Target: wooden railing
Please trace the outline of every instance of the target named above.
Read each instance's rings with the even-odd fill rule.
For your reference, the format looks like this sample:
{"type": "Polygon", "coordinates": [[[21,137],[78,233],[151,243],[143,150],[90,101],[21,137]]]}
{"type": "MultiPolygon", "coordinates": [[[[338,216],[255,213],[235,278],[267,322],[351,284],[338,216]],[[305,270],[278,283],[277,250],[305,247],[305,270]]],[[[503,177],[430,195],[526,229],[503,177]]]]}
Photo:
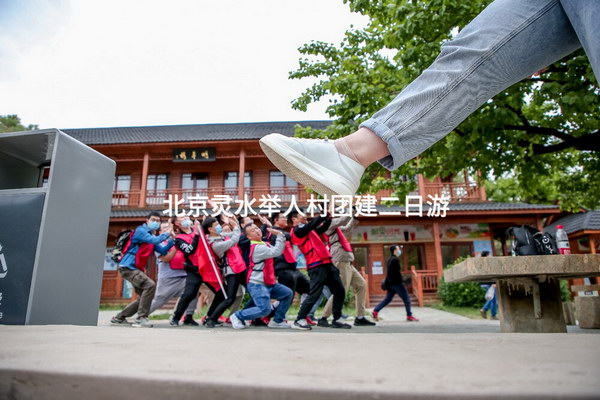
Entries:
{"type": "Polygon", "coordinates": [[[424,303],[424,293],[434,293],[437,291],[438,281],[438,274],[436,270],[417,270],[415,266],[411,266],[411,270],[413,285],[413,293],[417,298],[419,307],[423,307],[424,303]]]}
{"type": "Polygon", "coordinates": [[[424,200],[428,199],[428,195],[435,196],[435,195],[449,197],[451,202],[462,202],[481,201],[485,201],[485,196],[479,186],[474,183],[470,184],[459,182],[443,182],[439,183],[435,182],[427,182],[423,184],[423,191],[422,195],[424,200]]]}

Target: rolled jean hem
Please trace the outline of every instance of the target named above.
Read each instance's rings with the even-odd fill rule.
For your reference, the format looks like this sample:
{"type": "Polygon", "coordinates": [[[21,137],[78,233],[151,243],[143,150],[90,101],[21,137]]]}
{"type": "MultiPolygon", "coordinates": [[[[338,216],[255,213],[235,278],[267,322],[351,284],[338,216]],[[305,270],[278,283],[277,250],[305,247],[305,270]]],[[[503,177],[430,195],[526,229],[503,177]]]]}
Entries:
{"type": "Polygon", "coordinates": [[[372,118],[360,124],[360,128],[367,128],[373,132],[387,144],[390,155],[378,160],[381,165],[390,171],[398,168],[403,164],[410,160],[410,157],[404,152],[396,133],[383,123],[372,118]]]}

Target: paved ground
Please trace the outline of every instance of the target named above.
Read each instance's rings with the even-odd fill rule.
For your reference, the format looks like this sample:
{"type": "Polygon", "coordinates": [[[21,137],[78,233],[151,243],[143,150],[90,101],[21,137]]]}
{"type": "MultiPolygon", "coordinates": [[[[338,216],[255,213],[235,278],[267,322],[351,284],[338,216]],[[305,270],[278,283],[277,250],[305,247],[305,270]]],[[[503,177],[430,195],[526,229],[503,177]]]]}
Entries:
{"type": "Polygon", "coordinates": [[[99,327],[53,326],[0,326],[0,398],[19,399],[23,398],[90,399],[113,398],[291,399],[438,398],[600,398],[600,333],[596,330],[570,329],[568,334],[501,334],[497,321],[473,320],[429,308],[414,309],[421,322],[411,323],[404,321],[404,311],[397,308],[386,308],[381,314],[384,319],[376,328],[355,328],[349,331],[320,328],[311,332],[283,331],[255,328],[238,331],[228,328],[169,328],[166,319],[151,329],[107,326],[111,312],[101,312],[99,327]]]}

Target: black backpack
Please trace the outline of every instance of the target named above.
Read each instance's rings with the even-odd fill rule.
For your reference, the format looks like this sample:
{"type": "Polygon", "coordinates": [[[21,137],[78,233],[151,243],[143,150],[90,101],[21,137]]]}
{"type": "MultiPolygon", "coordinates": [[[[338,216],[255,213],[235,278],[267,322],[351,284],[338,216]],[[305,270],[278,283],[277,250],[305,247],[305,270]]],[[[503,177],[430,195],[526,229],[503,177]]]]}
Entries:
{"type": "Polygon", "coordinates": [[[111,258],[117,265],[123,256],[123,251],[128,242],[132,236],[133,230],[126,230],[119,233],[117,237],[114,249],[113,249],[111,258]]]}
{"type": "Polygon", "coordinates": [[[512,227],[507,230],[506,234],[508,238],[512,240],[512,247],[511,252],[513,256],[540,255],[545,255],[558,254],[556,242],[553,236],[549,233],[542,233],[533,227],[526,225],[518,227],[512,227]]]}

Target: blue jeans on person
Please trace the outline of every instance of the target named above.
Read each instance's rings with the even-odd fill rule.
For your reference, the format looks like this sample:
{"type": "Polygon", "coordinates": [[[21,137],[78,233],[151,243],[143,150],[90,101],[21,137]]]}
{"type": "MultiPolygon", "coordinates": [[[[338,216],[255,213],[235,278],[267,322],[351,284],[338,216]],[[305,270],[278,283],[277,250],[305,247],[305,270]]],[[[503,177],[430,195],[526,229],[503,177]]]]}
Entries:
{"type": "Polygon", "coordinates": [[[323,301],[329,299],[332,295],[332,294],[328,286],[324,286],[323,289],[322,294],[319,300],[313,306],[308,315],[313,319],[314,319],[315,315],[316,312],[323,301]]]}
{"type": "Polygon", "coordinates": [[[275,322],[280,323],[284,321],[287,312],[291,304],[293,297],[293,292],[287,287],[278,283],[272,286],[268,286],[260,284],[248,283],[247,290],[251,297],[252,301],[248,303],[248,307],[234,314],[241,320],[254,320],[271,314],[271,299],[279,300],[279,304],[276,310],[273,318],[275,322]]]}
{"type": "Polygon", "coordinates": [[[482,308],[482,310],[486,311],[491,310],[491,316],[494,317],[497,315],[497,310],[498,308],[496,295],[494,293],[494,297],[491,299],[486,301],[486,302],[482,308]]]}
{"type": "Polygon", "coordinates": [[[387,144],[390,155],[378,161],[388,169],[393,170],[418,155],[448,134],[485,102],[508,87],[575,51],[583,46],[598,81],[600,80],[600,0],[495,0],[450,41],[444,44],[437,59],[393,100],[360,126],[371,130],[387,144]]]}
{"type": "Polygon", "coordinates": [[[374,312],[378,312],[386,306],[392,301],[394,295],[396,294],[403,300],[405,307],[407,316],[412,316],[410,298],[403,283],[396,285],[392,285],[388,288],[386,296],[374,309],[374,312]]]}

